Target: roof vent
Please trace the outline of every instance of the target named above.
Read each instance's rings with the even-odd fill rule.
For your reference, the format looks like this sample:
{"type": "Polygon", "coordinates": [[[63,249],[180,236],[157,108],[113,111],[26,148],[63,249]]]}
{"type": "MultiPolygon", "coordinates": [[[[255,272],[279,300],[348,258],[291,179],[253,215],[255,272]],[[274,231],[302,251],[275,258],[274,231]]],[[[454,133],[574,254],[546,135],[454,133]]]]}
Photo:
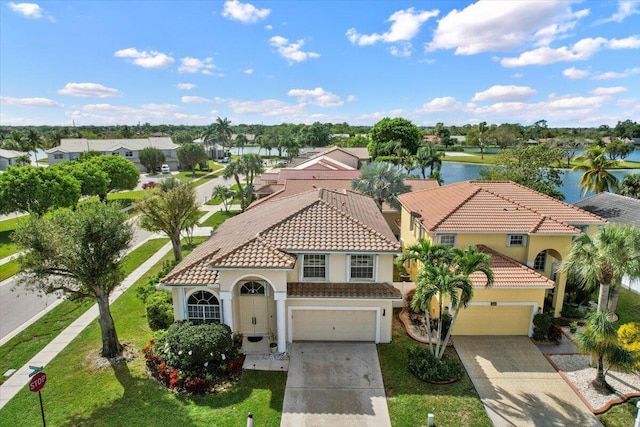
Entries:
{"type": "Polygon", "coordinates": [[[417,218],[421,218],[422,216],[419,212],[413,211],[411,211],[410,214],[412,217],[417,218]]]}

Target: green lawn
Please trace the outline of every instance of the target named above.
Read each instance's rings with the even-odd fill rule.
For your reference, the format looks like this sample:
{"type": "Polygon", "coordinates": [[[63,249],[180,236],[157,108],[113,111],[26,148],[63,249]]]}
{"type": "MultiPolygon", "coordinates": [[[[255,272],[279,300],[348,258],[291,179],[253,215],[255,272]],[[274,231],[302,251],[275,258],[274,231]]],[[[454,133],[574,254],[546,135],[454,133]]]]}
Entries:
{"type": "Polygon", "coordinates": [[[11,240],[11,235],[21,222],[28,220],[30,216],[22,216],[24,217],[13,218],[0,221],[0,259],[4,258],[18,252],[18,248],[11,240]]]}
{"type": "Polygon", "coordinates": [[[19,265],[17,261],[18,260],[12,260],[0,266],[0,281],[6,280],[8,278],[16,274],[19,270],[19,265]]]}
{"type": "MultiPolygon", "coordinates": [[[[99,327],[96,320],[87,328],[44,369],[47,374],[47,383],[42,393],[48,425],[135,426],[236,426],[245,425],[248,411],[254,413],[257,426],[279,426],[286,379],[286,373],[257,371],[245,372],[237,386],[224,394],[209,396],[181,396],[168,391],[148,376],[140,349],[147,343],[151,336],[144,313],[144,307],[134,291],[150,277],[158,273],[163,265],[161,260],[150,272],[112,304],[112,312],[120,340],[138,351],[137,357],[125,366],[98,368],[93,365],[91,355],[95,355],[101,343],[99,327]]],[[[0,426],[35,425],[41,424],[36,395],[28,391],[25,386],[1,411],[0,426]]],[[[171,259],[173,255],[169,254],[164,259],[171,259]]]]}
{"type": "Polygon", "coordinates": [[[397,318],[396,311],[393,322],[393,341],[388,344],[379,344],[378,349],[380,362],[386,393],[391,422],[393,426],[417,426],[426,425],[426,416],[428,412],[434,413],[437,427],[458,426],[492,426],[491,422],[486,414],[477,394],[470,380],[466,374],[460,381],[447,385],[435,385],[424,382],[414,377],[407,369],[406,355],[407,349],[415,345],[422,345],[408,337],[397,318]]]}
{"type": "MultiPolygon", "coordinates": [[[[63,330],[84,313],[87,309],[93,305],[94,301],[85,301],[81,303],[66,300],[0,347],[0,372],[5,372],[11,368],[19,368],[26,363],[49,343],[63,330]]],[[[169,241],[167,238],[149,240],[126,256],[123,263],[123,269],[127,275],[133,271],[169,241]]],[[[0,385],[8,378],[0,376],[0,385]]]]}
{"type": "Polygon", "coordinates": [[[212,227],[217,228],[221,224],[227,219],[242,212],[239,210],[232,210],[228,212],[224,211],[218,211],[213,214],[203,222],[200,226],[205,227],[212,227]]]}
{"type": "Polygon", "coordinates": [[[640,295],[634,293],[626,289],[621,289],[618,303],[616,313],[619,317],[619,323],[620,325],[631,322],[640,322],[640,295]]]}

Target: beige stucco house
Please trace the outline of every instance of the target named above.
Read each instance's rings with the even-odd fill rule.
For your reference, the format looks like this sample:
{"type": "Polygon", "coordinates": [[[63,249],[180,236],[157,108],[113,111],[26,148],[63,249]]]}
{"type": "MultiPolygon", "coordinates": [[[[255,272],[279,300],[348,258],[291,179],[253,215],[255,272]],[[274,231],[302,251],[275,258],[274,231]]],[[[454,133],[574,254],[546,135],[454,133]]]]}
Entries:
{"type": "Polygon", "coordinates": [[[0,171],[4,171],[10,167],[20,165],[19,159],[25,156],[29,157],[29,153],[12,150],[0,149],[0,171]]]}
{"type": "Polygon", "coordinates": [[[315,189],[259,205],[226,221],[203,243],[161,280],[161,285],[173,293],[175,320],[187,319],[223,322],[246,337],[265,337],[272,331],[277,334],[278,352],[286,351],[287,343],[296,340],[321,340],[387,342],[391,341],[392,308],[394,302],[401,301],[401,294],[393,285],[393,259],[400,251],[400,245],[371,198],[348,190],[315,189]]]}
{"type": "MultiPolygon", "coordinates": [[[[482,275],[472,276],[474,287],[474,298],[466,309],[461,310],[453,331],[453,335],[531,335],[533,316],[544,308],[545,299],[551,297],[551,310],[555,316],[559,316],[563,306],[566,276],[556,269],[567,256],[572,239],[582,232],[590,233],[607,221],[595,215],[512,182],[467,181],[404,194],[399,197],[401,205],[401,241],[403,249],[423,238],[439,243],[462,248],[473,245],[492,255],[492,267],[496,281],[490,289],[484,287],[486,281],[482,275]]],[[[418,269],[416,264],[405,265],[414,279],[418,269]]],[[[431,315],[437,317],[435,310],[431,315]]]]}

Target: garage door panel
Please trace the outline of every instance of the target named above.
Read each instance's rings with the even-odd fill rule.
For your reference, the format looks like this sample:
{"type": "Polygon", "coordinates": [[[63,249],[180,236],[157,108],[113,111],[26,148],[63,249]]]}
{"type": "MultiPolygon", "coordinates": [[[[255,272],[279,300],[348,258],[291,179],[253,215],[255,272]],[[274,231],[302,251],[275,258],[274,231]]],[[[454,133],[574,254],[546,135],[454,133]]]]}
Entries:
{"type": "Polygon", "coordinates": [[[293,310],[292,315],[293,337],[293,341],[375,341],[376,331],[376,311],[372,310],[293,310]]]}
{"type": "Polygon", "coordinates": [[[531,318],[531,306],[492,306],[485,305],[481,306],[469,306],[461,310],[452,331],[452,335],[528,335],[529,333],[531,318]]]}

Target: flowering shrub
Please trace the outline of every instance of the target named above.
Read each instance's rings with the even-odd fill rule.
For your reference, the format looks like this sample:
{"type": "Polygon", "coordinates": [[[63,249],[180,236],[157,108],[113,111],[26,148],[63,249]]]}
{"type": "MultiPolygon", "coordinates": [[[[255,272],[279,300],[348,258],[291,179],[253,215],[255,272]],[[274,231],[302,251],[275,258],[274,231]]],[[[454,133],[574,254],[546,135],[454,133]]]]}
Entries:
{"type": "Polygon", "coordinates": [[[418,378],[424,381],[431,382],[446,382],[459,380],[464,373],[464,369],[458,360],[445,354],[440,361],[433,355],[426,345],[412,347],[407,351],[408,359],[408,368],[411,373],[418,378]]]}
{"type": "Polygon", "coordinates": [[[622,347],[626,349],[635,353],[637,359],[636,366],[637,369],[640,369],[640,323],[634,322],[621,325],[617,332],[619,342],[622,347]]]}

